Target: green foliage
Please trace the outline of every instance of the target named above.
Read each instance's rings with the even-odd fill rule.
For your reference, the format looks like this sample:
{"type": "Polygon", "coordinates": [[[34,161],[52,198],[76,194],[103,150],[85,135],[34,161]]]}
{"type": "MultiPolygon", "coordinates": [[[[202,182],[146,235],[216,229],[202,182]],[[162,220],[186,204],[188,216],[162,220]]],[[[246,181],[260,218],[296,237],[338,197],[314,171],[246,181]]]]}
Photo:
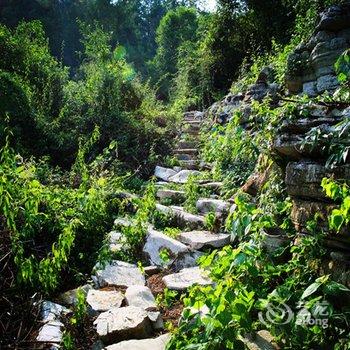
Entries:
{"type": "Polygon", "coordinates": [[[214,231],[216,226],[217,221],[216,214],[214,212],[210,212],[205,215],[205,224],[206,228],[210,231],[214,231]]]}
{"type": "Polygon", "coordinates": [[[188,42],[193,42],[196,40],[197,20],[197,13],[194,8],[178,7],[177,8],[168,12],[161,20],[157,32],[156,41],[158,45],[157,52],[150,67],[155,71],[153,79],[157,82],[159,92],[164,98],[168,98],[171,82],[175,74],[178,61],[179,49],[182,44],[188,42]]]}
{"type": "Polygon", "coordinates": [[[350,190],[349,186],[345,183],[341,184],[335,182],[330,179],[324,178],[322,181],[322,186],[328,197],[336,201],[340,202],[339,208],[333,209],[329,217],[329,227],[337,232],[340,232],[342,228],[350,223],[350,190]]]}
{"type": "MultiPolygon", "coordinates": [[[[300,239],[299,243],[290,249],[291,259],[284,263],[276,263],[272,256],[265,253],[257,244],[262,239],[258,232],[266,226],[257,215],[241,225],[244,231],[256,231],[256,235],[247,237],[235,248],[228,246],[219,251],[215,251],[201,258],[201,267],[209,272],[216,286],[200,287],[192,287],[184,301],[185,307],[180,324],[169,344],[168,349],[180,349],[193,346],[200,349],[228,349],[243,348],[242,338],[248,333],[267,328],[277,339],[282,341],[284,349],[302,349],[317,346],[323,349],[341,342],[340,329],[345,330],[350,317],[349,308],[336,302],[335,295],[345,297],[349,291],[346,287],[333,281],[327,275],[318,279],[317,274],[322,253],[321,244],[322,236],[315,233],[311,236],[300,239]],[[297,316],[301,308],[316,318],[322,315],[320,305],[327,308],[327,327],[322,327],[322,323],[311,325],[300,323],[297,316]],[[286,322],[280,310],[284,310],[287,304],[294,316],[286,322]],[[258,317],[259,311],[264,317],[270,308],[274,310],[264,322],[258,317]],[[198,312],[206,307],[208,311],[198,312]]],[[[247,215],[252,212],[252,208],[247,208],[247,215]]]]}
{"type": "Polygon", "coordinates": [[[11,232],[12,246],[17,272],[18,281],[28,287],[40,287],[43,292],[48,292],[57,288],[60,284],[63,271],[73,280],[81,279],[82,274],[90,271],[97,257],[98,251],[101,245],[101,238],[104,233],[111,225],[111,206],[109,197],[116,189],[114,180],[109,181],[103,177],[89,177],[82,185],[75,189],[69,187],[65,188],[50,184],[44,185],[39,182],[36,175],[37,171],[33,163],[25,162],[13,152],[7,143],[1,150],[1,177],[0,190],[1,194],[0,211],[6,221],[6,226],[11,232]]]}
{"type": "Polygon", "coordinates": [[[74,350],[75,348],[75,347],[72,335],[68,332],[66,330],[63,334],[62,338],[62,342],[63,348],[65,350],[74,350]]]}
{"type": "Polygon", "coordinates": [[[87,309],[86,296],[85,292],[81,289],[78,289],[76,297],[77,298],[77,302],[74,307],[74,314],[70,319],[70,323],[75,326],[80,326],[84,323],[83,322],[87,315],[87,309]]]}
{"type": "Polygon", "coordinates": [[[173,290],[169,290],[168,288],[165,288],[163,292],[157,295],[156,302],[159,307],[163,309],[170,308],[178,298],[178,292],[173,290]]]}
{"type": "Polygon", "coordinates": [[[191,213],[196,213],[197,209],[196,204],[200,196],[200,188],[195,176],[190,176],[187,181],[184,187],[186,201],[185,199],[184,206],[185,210],[191,213]]]}
{"type": "Polygon", "coordinates": [[[163,232],[168,236],[172,238],[176,238],[181,232],[181,230],[177,228],[171,227],[166,227],[163,232]]]}

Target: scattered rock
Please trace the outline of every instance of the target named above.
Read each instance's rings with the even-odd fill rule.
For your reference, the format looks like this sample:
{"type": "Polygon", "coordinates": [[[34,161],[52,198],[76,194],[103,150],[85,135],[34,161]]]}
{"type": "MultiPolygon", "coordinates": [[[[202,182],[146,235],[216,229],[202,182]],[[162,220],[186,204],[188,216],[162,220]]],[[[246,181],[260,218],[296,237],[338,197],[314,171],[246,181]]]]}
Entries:
{"type": "Polygon", "coordinates": [[[163,205],[157,204],[156,207],[157,210],[163,213],[170,215],[175,218],[179,227],[185,228],[196,229],[200,229],[204,227],[205,225],[205,219],[203,216],[191,214],[184,211],[185,210],[181,207],[173,206],[168,207],[163,205]]]}
{"type": "Polygon", "coordinates": [[[112,308],[117,308],[121,306],[124,299],[124,295],[121,292],[113,290],[108,291],[100,290],[95,290],[91,289],[93,290],[89,290],[86,301],[91,308],[94,313],[106,311],[112,308]]]}
{"type": "Polygon", "coordinates": [[[230,207],[230,203],[227,202],[223,200],[217,199],[206,198],[202,198],[197,201],[196,206],[197,210],[202,214],[206,214],[210,212],[221,213],[219,214],[227,213],[230,207]]]}
{"type": "Polygon", "coordinates": [[[161,167],[160,166],[156,166],[155,171],[155,176],[159,179],[167,182],[168,180],[169,182],[169,178],[175,175],[176,175],[176,171],[173,170],[173,169],[161,167]]]}
{"type": "Polygon", "coordinates": [[[41,319],[43,322],[54,321],[58,320],[61,316],[68,313],[72,310],[70,310],[63,306],[49,301],[43,301],[41,305],[41,319]]]}
{"type": "Polygon", "coordinates": [[[161,251],[165,249],[169,252],[170,261],[166,262],[167,265],[172,263],[176,259],[179,254],[184,254],[190,252],[187,246],[176,240],[160,232],[150,229],[148,232],[146,239],[146,242],[143,248],[143,252],[149,259],[152,264],[159,266],[164,266],[165,262],[160,258],[161,251]]]}
{"type": "Polygon", "coordinates": [[[172,201],[174,201],[179,202],[184,200],[185,198],[185,192],[183,191],[179,191],[167,189],[159,189],[157,192],[157,198],[162,199],[169,199],[172,201]]]}
{"type": "Polygon", "coordinates": [[[156,311],[148,311],[147,313],[150,320],[151,320],[153,329],[156,331],[159,331],[164,329],[164,324],[162,316],[160,312],[156,311]]]}
{"type": "MultiPolygon", "coordinates": [[[[142,308],[149,311],[152,310],[156,309],[157,307],[154,296],[149,288],[145,286],[131,286],[126,290],[125,297],[129,306],[134,306],[142,308]]],[[[155,319],[154,322],[156,321],[155,319]]]]}
{"type": "Polygon", "coordinates": [[[97,264],[94,269],[95,273],[95,278],[97,283],[99,287],[110,286],[127,287],[135,285],[145,285],[145,278],[138,267],[135,265],[119,261],[114,260],[108,264],[104,268],[99,264],[97,264]]]}
{"type": "Polygon", "coordinates": [[[40,330],[36,339],[37,342],[50,343],[60,343],[62,340],[62,331],[63,325],[61,322],[52,320],[42,326],[40,330]]]}
{"type": "Polygon", "coordinates": [[[165,350],[167,344],[170,338],[170,334],[165,334],[156,338],[140,340],[131,340],[125,341],[109,346],[106,347],[106,350],[151,350],[149,349],[156,350],[165,350]]]}
{"type": "Polygon", "coordinates": [[[149,337],[152,332],[151,322],[145,310],[139,307],[131,306],[119,308],[113,308],[106,312],[100,314],[94,322],[96,330],[102,341],[106,344],[110,344],[114,342],[129,339],[141,339],[149,337]]]}
{"type": "Polygon", "coordinates": [[[209,277],[207,277],[205,272],[198,267],[193,267],[191,268],[186,268],[177,273],[168,275],[163,277],[163,281],[168,289],[175,290],[185,290],[195,284],[204,285],[210,285],[213,283],[209,277]]]}
{"type": "Polygon", "coordinates": [[[229,244],[230,242],[230,234],[214,234],[207,231],[193,231],[189,232],[183,232],[177,237],[182,243],[187,244],[193,249],[197,249],[199,250],[206,247],[219,248],[229,244]]]}

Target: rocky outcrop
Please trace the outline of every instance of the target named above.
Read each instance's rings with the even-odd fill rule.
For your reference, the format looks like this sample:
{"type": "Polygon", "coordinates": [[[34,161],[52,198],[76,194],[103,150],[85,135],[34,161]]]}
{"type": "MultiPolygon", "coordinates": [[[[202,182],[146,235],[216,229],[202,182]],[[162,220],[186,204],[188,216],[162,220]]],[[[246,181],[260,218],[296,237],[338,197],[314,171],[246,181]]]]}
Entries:
{"type": "Polygon", "coordinates": [[[235,113],[239,111],[240,120],[239,121],[242,126],[249,128],[249,119],[252,111],[251,108],[251,104],[253,101],[257,101],[261,102],[265,97],[269,96],[274,104],[279,99],[277,98],[280,87],[275,81],[275,73],[272,67],[268,66],[263,68],[254,84],[250,85],[247,89],[242,92],[236,93],[230,93],[222,100],[213,104],[206,112],[206,117],[212,119],[215,123],[224,124],[231,120],[235,113]]]}
{"type": "Polygon", "coordinates": [[[300,44],[297,48],[288,58],[288,70],[286,80],[286,85],[291,94],[304,93],[310,96],[316,96],[326,91],[331,92],[335,90],[339,85],[335,74],[334,65],[339,56],[350,47],[350,5],[348,2],[342,5],[337,5],[331,7],[321,14],[320,21],[314,34],[307,43],[300,44]]]}

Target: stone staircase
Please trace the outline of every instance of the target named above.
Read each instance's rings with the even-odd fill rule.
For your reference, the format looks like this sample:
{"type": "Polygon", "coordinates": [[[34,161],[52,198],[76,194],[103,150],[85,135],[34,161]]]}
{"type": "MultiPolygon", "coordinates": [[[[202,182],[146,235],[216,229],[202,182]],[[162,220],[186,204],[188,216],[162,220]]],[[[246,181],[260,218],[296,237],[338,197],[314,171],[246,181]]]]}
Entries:
{"type": "MultiPolygon", "coordinates": [[[[155,175],[159,181],[157,185],[157,197],[159,201],[156,205],[156,210],[172,220],[181,231],[174,237],[170,237],[164,232],[158,231],[149,223],[142,251],[142,255],[149,264],[143,270],[136,265],[114,259],[104,267],[96,263],[92,276],[93,284],[81,287],[85,294],[89,313],[94,318],[93,325],[99,339],[92,348],[112,350],[143,349],[164,350],[171,335],[165,333],[162,314],[156,303],[156,289],[152,286],[151,279],[158,278],[162,286],[161,291],[165,288],[182,292],[194,285],[209,285],[213,283],[206,272],[198,266],[197,259],[206,251],[223,247],[231,243],[231,236],[218,228],[215,233],[208,229],[206,219],[207,213],[215,213],[215,218],[222,224],[229,213],[232,203],[212,196],[201,198],[196,202],[196,213],[187,212],[181,205],[186,199],[185,185],[191,175],[199,186],[213,192],[220,193],[221,183],[200,179],[202,174],[199,157],[199,141],[198,137],[203,120],[203,114],[199,112],[188,112],[184,116],[181,132],[174,154],[180,162],[180,166],[169,168],[156,166],[155,175]],[[162,257],[165,250],[167,259],[162,257]],[[176,189],[171,188],[176,185],[176,189]],[[167,205],[162,204],[166,201],[167,205]]],[[[62,294],[57,303],[43,302],[42,325],[37,340],[41,344],[51,344],[51,349],[58,348],[61,340],[63,326],[61,319],[77,301],[77,289],[62,294]]],[[[121,232],[123,226],[134,225],[132,218],[118,218],[115,222],[115,230],[107,235],[109,247],[112,253],[122,249],[125,243],[121,232]]]]}

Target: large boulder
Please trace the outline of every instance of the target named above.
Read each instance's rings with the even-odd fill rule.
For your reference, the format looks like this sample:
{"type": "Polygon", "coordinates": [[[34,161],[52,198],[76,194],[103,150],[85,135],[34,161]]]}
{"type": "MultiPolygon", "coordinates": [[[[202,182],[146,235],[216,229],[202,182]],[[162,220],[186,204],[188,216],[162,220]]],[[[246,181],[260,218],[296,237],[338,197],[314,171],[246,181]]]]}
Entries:
{"type": "Polygon", "coordinates": [[[143,308],[132,306],[126,306],[128,307],[117,308],[113,308],[106,312],[100,314],[94,322],[97,333],[101,339],[106,344],[110,344],[114,342],[129,339],[141,339],[149,337],[152,332],[152,325],[147,313],[143,308]]]}

